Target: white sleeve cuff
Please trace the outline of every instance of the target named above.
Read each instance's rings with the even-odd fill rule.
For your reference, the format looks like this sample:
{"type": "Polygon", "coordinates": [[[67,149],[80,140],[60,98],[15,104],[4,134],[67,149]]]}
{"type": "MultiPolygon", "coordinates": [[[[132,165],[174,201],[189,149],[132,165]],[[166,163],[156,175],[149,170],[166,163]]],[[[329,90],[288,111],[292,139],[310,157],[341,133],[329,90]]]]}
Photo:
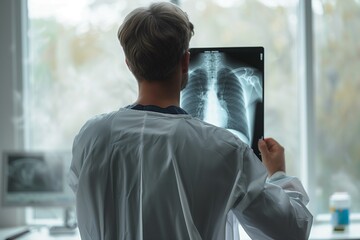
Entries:
{"type": "Polygon", "coordinates": [[[283,171],[278,171],[276,172],[271,176],[267,178],[267,182],[271,182],[274,181],[279,180],[286,177],[286,173],[283,171]]]}

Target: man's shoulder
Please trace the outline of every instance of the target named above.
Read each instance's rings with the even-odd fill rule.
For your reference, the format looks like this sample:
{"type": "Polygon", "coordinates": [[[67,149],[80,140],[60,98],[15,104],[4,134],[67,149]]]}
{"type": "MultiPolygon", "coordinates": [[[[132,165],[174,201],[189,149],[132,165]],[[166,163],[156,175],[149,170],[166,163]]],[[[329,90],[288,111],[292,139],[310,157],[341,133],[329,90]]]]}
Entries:
{"type": "Polygon", "coordinates": [[[97,136],[106,134],[110,130],[111,124],[110,124],[112,120],[115,116],[117,112],[112,112],[108,113],[105,113],[96,115],[87,120],[80,130],[78,135],[87,135],[85,136],[91,135],[95,135],[97,136]]]}
{"type": "Polygon", "coordinates": [[[120,108],[119,110],[113,111],[108,113],[98,114],[87,120],[80,130],[79,134],[92,134],[92,135],[96,134],[97,136],[107,134],[111,132],[114,125],[118,125],[120,120],[122,126],[127,124],[125,123],[133,122],[136,117],[141,117],[141,115],[137,116],[136,113],[141,111],[131,111],[130,109],[126,108],[120,108]]]}

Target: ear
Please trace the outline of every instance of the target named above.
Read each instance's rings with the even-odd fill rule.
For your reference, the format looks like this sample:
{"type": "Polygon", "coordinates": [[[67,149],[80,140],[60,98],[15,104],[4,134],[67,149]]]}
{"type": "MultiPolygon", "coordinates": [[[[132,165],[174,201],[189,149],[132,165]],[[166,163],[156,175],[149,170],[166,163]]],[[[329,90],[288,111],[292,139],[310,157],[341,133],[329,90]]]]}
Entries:
{"type": "Polygon", "coordinates": [[[188,51],[186,51],[183,56],[181,63],[182,67],[181,65],[182,69],[182,73],[185,74],[188,72],[189,66],[190,56],[190,52],[188,51]]]}

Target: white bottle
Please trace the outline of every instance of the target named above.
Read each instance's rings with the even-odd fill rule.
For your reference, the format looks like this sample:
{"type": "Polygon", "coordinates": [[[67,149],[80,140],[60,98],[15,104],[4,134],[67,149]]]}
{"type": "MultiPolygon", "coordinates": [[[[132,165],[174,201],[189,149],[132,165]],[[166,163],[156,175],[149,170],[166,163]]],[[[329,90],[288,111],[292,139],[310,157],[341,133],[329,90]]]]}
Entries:
{"type": "Polygon", "coordinates": [[[331,220],[332,226],[334,231],[343,231],[347,229],[349,225],[350,219],[349,220],[350,211],[351,199],[350,195],[346,192],[335,192],[330,198],[329,202],[331,215],[331,220]]]}

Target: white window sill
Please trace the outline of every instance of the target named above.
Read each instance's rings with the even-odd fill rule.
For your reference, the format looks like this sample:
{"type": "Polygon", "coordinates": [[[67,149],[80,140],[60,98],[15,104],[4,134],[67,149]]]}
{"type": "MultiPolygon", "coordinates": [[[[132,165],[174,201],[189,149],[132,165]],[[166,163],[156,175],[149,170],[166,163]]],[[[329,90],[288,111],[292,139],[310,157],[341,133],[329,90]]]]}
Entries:
{"type": "Polygon", "coordinates": [[[332,231],[332,227],[330,223],[331,219],[331,218],[330,214],[320,214],[316,216],[311,232],[309,240],[341,240],[356,239],[360,240],[360,214],[358,213],[351,213],[350,216],[350,224],[347,230],[343,232],[332,231]]]}
{"type": "Polygon", "coordinates": [[[348,229],[343,232],[335,232],[332,230],[332,226],[328,223],[322,223],[318,224],[314,224],[312,228],[309,240],[351,240],[360,240],[360,223],[350,223],[348,229]]]}
{"type": "MultiPolygon", "coordinates": [[[[328,222],[324,222],[322,223],[314,223],[312,227],[310,235],[309,240],[360,240],[360,222],[355,222],[350,224],[349,227],[346,231],[342,232],[334,232],[330,223],[328,222]]],[[[251,239],[246,233],[240,225],[240,235],[242,240],[251,240],[251,239]]]]}

